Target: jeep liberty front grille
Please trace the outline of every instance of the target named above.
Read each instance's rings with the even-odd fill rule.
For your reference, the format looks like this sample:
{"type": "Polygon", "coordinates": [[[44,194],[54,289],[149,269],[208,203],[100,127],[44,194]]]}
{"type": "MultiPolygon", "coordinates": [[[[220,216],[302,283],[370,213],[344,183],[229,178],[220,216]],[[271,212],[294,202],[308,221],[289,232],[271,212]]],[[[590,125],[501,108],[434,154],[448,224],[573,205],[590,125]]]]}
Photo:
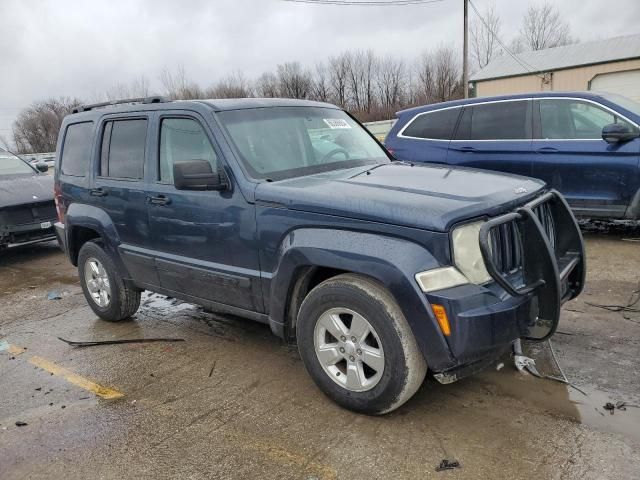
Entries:
{"type": "MultiPolygon", "coordinates": [[[[491,257],[496,268],[502,275],[510,275],[515,273],[522,269],[523,264],[522,253],[523,246],[522,245],[521,230],[516,219],[494,227],[490,232],[491,257]]],[[[555,221],[550,207],[547,201],[533,208],[533,211],[540,222],[551,247],[555,250],[556,242],[556,232],[555,221]]]]}

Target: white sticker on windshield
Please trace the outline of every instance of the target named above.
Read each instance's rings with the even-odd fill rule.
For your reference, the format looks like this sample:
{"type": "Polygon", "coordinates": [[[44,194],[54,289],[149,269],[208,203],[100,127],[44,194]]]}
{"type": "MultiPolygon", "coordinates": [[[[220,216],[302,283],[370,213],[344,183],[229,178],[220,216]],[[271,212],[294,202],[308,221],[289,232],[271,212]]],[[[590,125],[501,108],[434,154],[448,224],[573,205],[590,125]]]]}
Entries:
{"type": "Polygon", "coordinates": [[[349,125],[345,119],[323,119],[323,121],[327,124],[329,128],[334,129],[349,129],[353,128],[349,125]]]}

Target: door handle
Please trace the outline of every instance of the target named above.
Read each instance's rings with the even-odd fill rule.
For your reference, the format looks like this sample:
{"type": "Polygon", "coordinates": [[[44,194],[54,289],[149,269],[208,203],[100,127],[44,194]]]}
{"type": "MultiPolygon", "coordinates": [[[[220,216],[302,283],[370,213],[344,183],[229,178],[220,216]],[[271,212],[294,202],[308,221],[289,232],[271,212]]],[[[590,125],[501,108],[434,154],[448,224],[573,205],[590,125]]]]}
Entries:
{"type": "Polygon", "coordinates": [[[463,146],[456,149],[459,151],[464,152],[477,152],[477,149],[471,146],[463,146]]]}
{"type": "Polygon", "coordinates": [[[553,147],[542,147],[536,150],[537,153],[557,153],[558,151],[559,150],[553,147]]]}
{"type": "Polygon", "coordinates": [[[155,205],[163,206],[171,203],[171,199],[168,196],[164,195],[160,195],[156,196],[147,196],[146,198],[148,203],[155,205]]]}
{"type": "Polygon", "coordinates": [[[93,196],[99,197],[103,197],[108,195],[108,191],[101,187],[97,187],[99,188],[94,188],[89,190],[90,195],[93,196]]]}

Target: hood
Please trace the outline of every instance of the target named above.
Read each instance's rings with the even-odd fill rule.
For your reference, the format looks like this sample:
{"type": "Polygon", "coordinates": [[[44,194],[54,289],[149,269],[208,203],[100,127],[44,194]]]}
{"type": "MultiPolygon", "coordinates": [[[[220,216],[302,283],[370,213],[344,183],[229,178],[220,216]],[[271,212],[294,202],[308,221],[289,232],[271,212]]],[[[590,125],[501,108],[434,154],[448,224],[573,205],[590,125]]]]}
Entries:
{"type": "Polygon", "coordinates": [[[396,162],[376,167],[367,173],[364,168],[343,170],[269,183],[260,183],[256,190],[256,202],[279,205],[289,209],[351,218],[369,221],[444,232],[448,231],[452,225],[460,221],[485,215],[494,216],[519,206],[538,194],[546,186],[542,181],[510,174],[494,173],[476,169],[424,164],[413,165],[396,162]]]}
{"type": "Polygon", "coordinates": [[[23,175],[0,175],[0,208],[17,205],[53,200],[54,196],[54,179],[52,175],[27,174],[23,175]]]}

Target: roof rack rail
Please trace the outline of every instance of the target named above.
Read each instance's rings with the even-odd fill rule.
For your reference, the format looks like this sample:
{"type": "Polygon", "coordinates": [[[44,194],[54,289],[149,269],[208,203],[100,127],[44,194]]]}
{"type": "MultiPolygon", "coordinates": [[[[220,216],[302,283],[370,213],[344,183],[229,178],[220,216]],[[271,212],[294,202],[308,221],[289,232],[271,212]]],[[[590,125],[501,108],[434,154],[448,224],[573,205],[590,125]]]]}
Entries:
{"type": "Polygon", "coordinates": [[[93,104],[81,105],[73,109],[71,113],[78,113],[92,110],[92,109],[105,107],[118,105],[123,104],[132,104],[139,103],[143,104],[162,103],[170,102],[171,100],[163,96],[150,96],[146,97],[142,97],[109,101],[105,102],[97,103],[93,104]]]}

